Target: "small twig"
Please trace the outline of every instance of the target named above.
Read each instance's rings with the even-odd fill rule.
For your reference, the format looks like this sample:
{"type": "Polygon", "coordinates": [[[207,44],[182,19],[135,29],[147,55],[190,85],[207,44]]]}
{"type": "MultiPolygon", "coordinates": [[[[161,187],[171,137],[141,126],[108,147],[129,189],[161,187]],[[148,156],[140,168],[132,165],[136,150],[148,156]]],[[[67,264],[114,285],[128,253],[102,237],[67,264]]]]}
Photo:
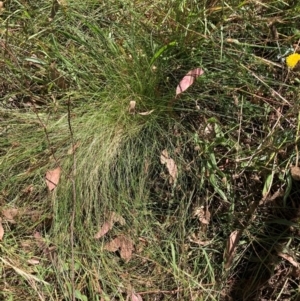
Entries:
{"type": "Polygon", "coordinates": [[[75,219],[76,201],[76,188],[75,183],[76,167],[75,148],[75,144],[72,127],[71,123],[70,96],[68,99],[68,125],[70,133],[73,152],[72,151],[72,156],[73,164],[71,176],[70,178],[72,183],[72,196],[73,204],[71,220],[70,227],[70,231],[71,253],[71,273],[72,293],[72,301],[76,301],[75,294],[75,271],[74,250],[74,223],[75,219]]]}

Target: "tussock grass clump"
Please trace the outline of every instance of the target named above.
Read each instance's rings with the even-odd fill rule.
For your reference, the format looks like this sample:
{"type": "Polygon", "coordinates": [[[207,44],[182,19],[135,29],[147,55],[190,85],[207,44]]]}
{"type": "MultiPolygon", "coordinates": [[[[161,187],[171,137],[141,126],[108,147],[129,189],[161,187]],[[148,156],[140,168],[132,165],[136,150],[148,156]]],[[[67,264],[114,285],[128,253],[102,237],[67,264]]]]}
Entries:
{"type": "Polygon", "coordinates": [[[133,292],[145,300],[263,300],[296,299],[298,295],[296,280],[299,275],[297,245],[299,210],[299,187],[297,178],[299,133],[299,102],[298,73],[286,68],[276,56],[284,55],[293,43],[296,52],[298,40],[297,25],[299,5],[291,2],[243,3],[236,1],[156,1],[149,5],[139,1],[111,1],[102,4],[96,1],[39,2],[38,6],[30,1],[6,1],[0,14],[1,78],[0,202],[3,231],[0,260],[2,277],[1,297],[10,300],[128,300],[133,292]],[[176,86],[188,71],[199,66],[205,71],[188,90],[174,99],[176,86]],[[45,172],[61,166],[61,180],[52,192],[47,191],[45,172]],[[177,168],[176,177],[160,159],[166,152],[177,168]],[[124,243],[113,252],[111,242],[121,238],[124,243]],[[109,229],[99,239],[94,236],[106,225],[109,229]],[[136,107],[130,111],[129,103],[136,101],[136,107]],[[118,220],[110,225],[113,214],[118,220]]]}

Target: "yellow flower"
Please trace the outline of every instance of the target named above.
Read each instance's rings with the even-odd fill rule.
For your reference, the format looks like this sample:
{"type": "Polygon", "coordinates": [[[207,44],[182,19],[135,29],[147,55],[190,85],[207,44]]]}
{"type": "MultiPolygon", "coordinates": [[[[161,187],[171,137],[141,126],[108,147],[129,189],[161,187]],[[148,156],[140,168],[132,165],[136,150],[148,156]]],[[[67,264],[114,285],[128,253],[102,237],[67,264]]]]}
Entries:
{"type": "Polygon", "coordinates": [[[300,62],[300,54],[296,53],[294,53],[292,54],[287,57],[286,58],[286,63],[289,68],[293,69],[297,66],[298,67],[300,63],[299,60],[300,62]]]}

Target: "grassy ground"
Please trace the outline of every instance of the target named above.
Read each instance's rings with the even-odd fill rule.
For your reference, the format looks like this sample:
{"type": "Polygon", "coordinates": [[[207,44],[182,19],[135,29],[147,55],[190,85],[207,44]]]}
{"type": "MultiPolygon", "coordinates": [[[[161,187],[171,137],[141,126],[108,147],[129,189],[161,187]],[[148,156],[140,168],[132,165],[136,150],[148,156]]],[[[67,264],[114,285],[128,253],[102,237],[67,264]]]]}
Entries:
{"type": "Polygon", "coordinates": [[[155,0],[150,3],[136,0],[84,1],[71,0],[55,1],[5,0],[0,7],[0,209],[1,213],[0,242],[0,300],[152,300],[300,300],[299,283],[299,234],[300,200],[298,157],[300,123],[299,106],[299,73],[284,66],[284,57],[289,49],[296,50],[300,37],[300,6],[297,1],[255,1],[217,0],[197,1],[155,0]],[[200,67],[205,71],[189,89],[174,100],[176,87],[187,71],[200,67]],[[46,172],[61,168],[60,180],[56,188],[49,192],[45,179],[46,172]],[[177,174],[172,176],[162,158],[176,164],[177,174]],[[136,107],[129,112],[129,103],[136,101],[136,107]]]}

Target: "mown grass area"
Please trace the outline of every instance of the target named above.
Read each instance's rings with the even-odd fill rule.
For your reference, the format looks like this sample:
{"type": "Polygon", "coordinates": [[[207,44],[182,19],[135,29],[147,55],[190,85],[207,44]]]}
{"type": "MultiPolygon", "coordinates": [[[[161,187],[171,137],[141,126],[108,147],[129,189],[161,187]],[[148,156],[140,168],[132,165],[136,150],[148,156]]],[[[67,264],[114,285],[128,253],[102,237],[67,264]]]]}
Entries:
{"type": "Polygon", "coordinates": [[[297,1],[229,1],[155,0],[149,3],[143,1],[111,0],[105,2],[93,0],[81,1],[73,0],[55,1],[5,0],[0,7],[0,208],[1,217],[0,238],[0,300],[146,300],[153,301],[176,300],[300,300],[299,283],[299,220],[300,214],[299,165],[299,137],[300,127],[299,74],[297,70],[289,70],[285,64],[285,56],[298,49],[300,38],[300,6],[297,1]],[[190,88],[175,98],[176,87],[187,72],[200,67],[205,71],[190,88]],[[46,172],[61,168],[58,186],[50,192],[45,181],[46,172]],[[132,101],[136,102],[135,108],[128,109],[132,101]],[[173,164],[173,175],[166,163],[173,164]]]}

